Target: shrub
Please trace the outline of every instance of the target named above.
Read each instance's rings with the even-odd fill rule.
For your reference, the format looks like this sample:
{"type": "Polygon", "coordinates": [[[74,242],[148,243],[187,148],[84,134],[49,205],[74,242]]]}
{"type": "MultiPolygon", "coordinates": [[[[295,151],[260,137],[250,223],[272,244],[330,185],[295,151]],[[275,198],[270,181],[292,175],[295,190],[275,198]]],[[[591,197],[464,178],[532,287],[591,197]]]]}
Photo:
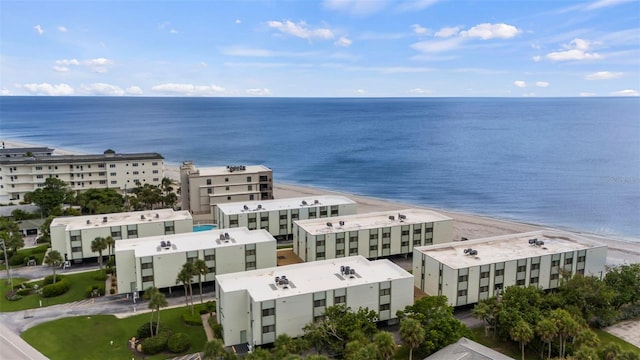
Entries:
{"type": "Polygon", "coordinates": [[[22,253],[17,253],[15,254],[9,258],[9,265],[12,266],[17,266],[24,265],[27,257],[28,256],[22,253]]]}
{"type": "Polygon", "coordinates": [[[216,338],[221,339],[223,338],[223,329],[221,324],[217,323],[216,323],[212,325],[211,325],[214,335],[216,338]]]}
{"type": "Polygon", "coordinates": [[[93,276],[93,279],[97,281],[106,281],[107,277],[107,275],[105,271],[100,271],[102,272],[99,272],[93,276]]]}
{"type": "MultiPolygon", "coordinates": [[[[54,279],[53,275],[49,275],[45,277],[42,284],[43,286],[47,285],[52,284],[54,279]]],[[[66,278],[62,275],[57,275],[56,278],[56,282],[59,282],[66,278]]]]}
{"type": "Polygon", "coordinates": [[[142,341],[144,339],[151,337],[151,329],[155,333],[157,327],[157,323],[155,322],[152,323],[151,327],[150,329],[150,325],[147,321],[139,327],[136,334],[138,339],[142,341]]]}
{"type": "Polygon", "coordinates": [[[23,288],[19,289],[15,292],[18,295],[22,296],[26,296],[30,294],[31,294],[32,289],[28,287],[23,288]]]}
{"type": "Polygon", "coordinates": [[[167,348],[167,343],[170,336],[170,332],[166,330],[162,331],[162,329],[159,334],[153,337],[149,337],[142,341],[142,353],[150,355],[157,354],[163,351],[167,348]]]}
{"type": "Polygon", "coordinates": [[[182,318],[184,323],[188,325],[197,326],[201,326],[202,324],[202,320],[199,313],[195,313],[192,315],[190,311],[189,311],[182,314],[182,318]]]}
{"type": "Polygon", "coordinates": [[[112,295],[116,293],[116,290],[113,288],[110,289],[110,294],[112,295]]]}
{"type": "Polygon", "coordinates": [[[105,286],[103,285],[91,285],[86,288],[85,295],[88,298],[94,297],[94,290],[97,290],[97,296],[104,296],[105,292],[105,286]]]}
{"type": "Polygon", "coordinates": [[[6,294],[8,301],[16,301],[22,299],[23,296],[18,294],[16,291],[11,291],[6,294]]]}
{"type": "Polygon", "coordinates": [[[43,287],[42,292],[43,297],[47,298],[61,295],[65,293],[69,290],[70,285],[66,279],[62,279],[61,281],[58,281],[54,284],[50,284],[43,287]]]}
{"type": "Polygon", "coordinates": [[[114,274],[114,269],[112,268],[107,268],[106,270],[106,274],[110,275],[114,274]]]}
{"type": "Polygon", "coordinates": [[[39,246],[31,249],[31,254],[37,254],[44,253],[48,250],[48,246],[39,246]]]}
{"type": "Polygon", "coordinates": [[[191,343],[189,338],[187,334],[181,333],[175,333],[169,337],[167,343],[167,347],[170,352],[175,353],[181,353],[187,351],[191,347],[191,343]]]}

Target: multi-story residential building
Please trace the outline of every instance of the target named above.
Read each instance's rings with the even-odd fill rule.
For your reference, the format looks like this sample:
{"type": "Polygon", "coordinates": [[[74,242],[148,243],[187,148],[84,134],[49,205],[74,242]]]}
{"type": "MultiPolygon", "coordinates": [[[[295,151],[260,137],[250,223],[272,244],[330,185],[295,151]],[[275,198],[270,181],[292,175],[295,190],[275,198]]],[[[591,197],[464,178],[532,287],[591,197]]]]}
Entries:
{"type": "Polygon", "coordinates": [[[214,167],[196,169],[192,161],[184,161],[180,169],[181,185],[181,201],[182,209],[191,211],[195,222],[216,222],[216,205],[223,203],[273,199],[272,170],[262,165],[214,167]]]}
{"type": "Polygon", "coordinates": [[[604,275],[607,252],[607,246],[574,234],[552,231],[536,231],[527,233],[513,234],[460,242],[420,247],[413,250],[413,271],[416,286],[430,295],[446,295],[451,306],[458,306],[476,303],[481,300],[497,295],[507,286],[536,286],[542,289],[552,289],[558,287],[563,273],[602,277],[604,275]]]}
{"type": "Polygon", "coordinates": [[[55,150],[51,148],[45,147],[22,147],[20,148],[4,148],[0,149],[0,158],[17,157],[22,157],[45,156],[52,156],[55,150]]]}
{"type": "Polygon", "coordinates": [[[288,239],[292,237],[293,222],[299,220],[333,217],[338,216],[356,214],[357,204],[352,200],[342,196],[330,195],[323,196],[292,198],[259,201],[218,204],[216,217],[219,228],[247,227],[251,229],[266,229],[277,239],[288,239]]]}
{"type": "Polygon", "coordinates": [[[142,291],[152,286],[163,288],[176,286],[176,277],[186,262],[193,262],[199,259],[204,260],[210,272],[203,278],[203,282],[213,282],[216,275],[266,268],[276,267],[276,241],[266,230],[249,230],[245,228],[234,229],[214,230],[123,240],[116,243],[115,255],[116,259],[118,292],[123,293],[142,291]]]}
{"type": "Polygon", "coordinates": [[[294,222],[293,233],[293,250],[303,261],[311,261],[359,255],[369,258],[411,253],[414,247],[426,245],[445,243],[453,241],[453,219],[433,211],[421,209],[406,209],[404,210],[357,214],[325,219],[302,220],[294,222]]]}
{"type": "Polygon", "coordinates": [[[95,259],[99,253],[91,251],[91,242],[97,237],[106,237],[111,236],[117,243],[123,239],[139,238],[150,236],[193,232],[193,221],[191,215],[188,211],[176,211],[170,209],[155,210],[95,215],[64,217],[54,218],[50,225],[51,247],[63,254],[66,261],[81,262],[85,259],[95,259]]]}
{"type": "Polygon", "coordinates": [[[46,178],[53,177],[63,181],[74,191],[78,192],[89,189],[98,188],[112,188],[122,192],[135,187],[137,183],[143,184],[160,185],[163,177],[163,157],[157,153],[117,154],[112,150],[108,150],[100,155],[56,155],[0,157],[0,202],[17,201],[24,199],[24,195],[44,186],[46,178]]]}
{"type": "Polygon", "coordinates": [[[413,303],[413,275],[386,259],[371,261],[359,256],[331,260],[319,261],[216,276],[218,300],[216,304],[218,321],[222,326],[224,343],[228,346],[239,344],[259,345],[271,343],[281,334],[297,337],[303,335],[303,327],[308,323],[322,319],[325,309],[334,305],[343,304],[352,309],[367,308],[376,312],[380,321],[396,321],[396,312],[413,303]]]}

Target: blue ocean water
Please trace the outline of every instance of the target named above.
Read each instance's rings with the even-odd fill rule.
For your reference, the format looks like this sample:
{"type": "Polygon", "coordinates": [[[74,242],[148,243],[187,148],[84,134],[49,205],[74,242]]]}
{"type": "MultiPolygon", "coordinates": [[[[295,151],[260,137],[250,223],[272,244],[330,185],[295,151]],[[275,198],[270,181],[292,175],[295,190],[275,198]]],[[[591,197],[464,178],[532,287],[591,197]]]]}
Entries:
{"type": "Polygon", "coordinates": [[[192,159],[198,167],[234,164],[265,164],[273,169],[275,181],[326,188],[439,208],[471,212],[491,216],[640,240],[640,98],[228,98],[37,97],[0,97],[0,137],[99,154],[109,147],[119,152],[160,152],[170,164],[192,159]]]}

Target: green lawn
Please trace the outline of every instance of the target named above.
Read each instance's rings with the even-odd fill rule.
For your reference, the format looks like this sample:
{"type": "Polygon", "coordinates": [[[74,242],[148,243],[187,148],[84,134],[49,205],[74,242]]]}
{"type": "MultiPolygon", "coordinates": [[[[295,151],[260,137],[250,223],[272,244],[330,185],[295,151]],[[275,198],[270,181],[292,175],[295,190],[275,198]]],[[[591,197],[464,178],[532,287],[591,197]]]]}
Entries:
{"type": "MultiPolygon", "coordinates": [[[[123,359],[138,358],[128,348],[128,340],[135,335],[138,328],[143,324],[148,324],[150,313],[130,317],[125,319],[119,319],[111,315],[85,316],[60,319],[42,324],[27,330],[21,335],[26,341],[52,360],[59,359],[63,360],[70,359],[123,359]],[[109,344],[113,339],[113,345],[109,344]]],[[[182,321],[182,314],[187,311],[184,307],[162,310],[160,327],[170,329],[174,332],[182,332],[187,334],[191,340],[193,346],[186,353],[200,352],[207,340],[205,332],[202,326],[192,326],[184,325],[182,321]]],[[[173,355],[159,354],[158,355],[143,357],[147,359],[164,359],[173,355]]]]}
{"type": "MultiPolygon", "coordinates": [[[[23,249],[20,249],[16,252],[25,256],[26,257],[34,256],[38,265],[42,265],[44,257],[46,250],[51,246],[48,244],[44,244],[35,247],[23,249]]],[[[6,264],[0,265],[0,270],[6,270],[6,264]]],[[[17,266],[12,266],[11,268],[23,267],[22,263],[21,265],[17,266]]],[[[2,259],[4,262],[4,257],[2,259]]]]}
{"type": "Polygon", "coordinates": [[[605,331],[600,329],[594,329],[594,331],[598,336],[600,340],[601,345],[606,344],[612,342],[616,343],[620,345],[624,351],[632,351],[636,352],[640,351],[639,348],[605,331]]]}
{"type": "MultiPolygon", "coordinates": [[[[7,281],[3,279],[0,286],[0,312],[9,312],[36,308],[40,306],[40,301],[42,301],[42,306],[48,306],[82,300],[86,298],[86,290],[88,286],[103,284],[104,286],[104,281],[95,280],[94,277],[98,275],[100,271],[97,270],[88,272],[66,275],[63,276],[70,282],[70,288],[68,292],[59,296],[51,298],[44,298],[37,294],[28,295],[17,301],[9,301],[6,296],[7,293],[10,289],[7,281]]],[[[26,281],[26,279],[13,279],[14,286],[26,281]]],[[[40,281],[35,283],[41,284],[40,281]]]]}

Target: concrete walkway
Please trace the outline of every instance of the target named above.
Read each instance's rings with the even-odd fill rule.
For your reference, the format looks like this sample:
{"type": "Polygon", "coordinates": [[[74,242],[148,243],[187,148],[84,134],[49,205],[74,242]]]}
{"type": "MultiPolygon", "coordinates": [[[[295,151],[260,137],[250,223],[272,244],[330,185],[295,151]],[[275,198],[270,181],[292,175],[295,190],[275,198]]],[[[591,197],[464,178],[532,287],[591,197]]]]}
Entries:
{"type": "Polygon", "coordinates": [[[639,348],[640,352],[640,320],[632,320],[628,321],[625,321],[609,327],[605,328],[604,330],[611,334],[616,336],[639,348]]]}

